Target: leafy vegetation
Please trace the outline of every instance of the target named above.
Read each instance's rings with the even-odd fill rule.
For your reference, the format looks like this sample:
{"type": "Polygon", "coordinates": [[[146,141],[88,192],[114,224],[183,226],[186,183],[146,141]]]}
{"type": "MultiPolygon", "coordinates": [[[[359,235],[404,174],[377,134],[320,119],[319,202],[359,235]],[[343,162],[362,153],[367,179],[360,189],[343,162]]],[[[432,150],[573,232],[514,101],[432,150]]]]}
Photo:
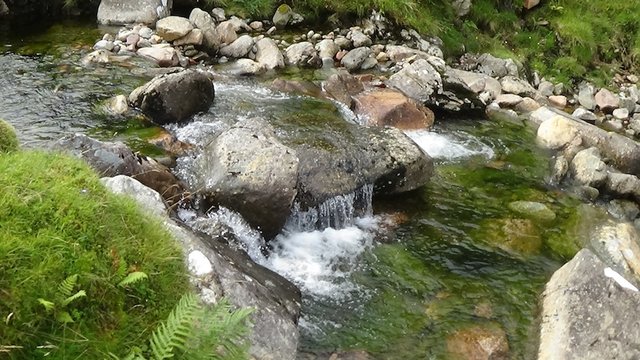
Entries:
{"type": "Polygon", "coordinates": [[[241,340],[247,331],[246,323],[247,310],[232,312],[228,304],[222,303],[212,309],[204,308],[190,295],[183,299],[163,326],[157,327],[159,321],[167,316],[181,297],[190,291],[182,254],[176,243],[157,220],[144,216],[130,199],[114,195],[106,190],[92,170],[79,160],[58,154],[27,151],[0,154],[0,317],[0,353],[14,359],[33,359],[46,357],[53,359],[99,359],[125,355],[132,349],[140,349],[135,355],[153,359],[154,344],[164,345],[158,351],[165,354],[189,351],[189,357],[236,359],[247,357],[241,340]],[[166,332],[176,321],[180,324],[171,335],[166,332]],[[151,336],[151,346],[144,345],[151,336]]]}

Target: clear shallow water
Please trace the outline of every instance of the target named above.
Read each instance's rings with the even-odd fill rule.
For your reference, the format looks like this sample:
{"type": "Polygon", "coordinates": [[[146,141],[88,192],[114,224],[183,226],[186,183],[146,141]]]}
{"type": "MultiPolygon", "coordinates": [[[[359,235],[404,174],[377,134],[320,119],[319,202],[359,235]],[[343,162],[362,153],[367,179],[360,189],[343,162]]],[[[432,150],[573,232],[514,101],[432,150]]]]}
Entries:
{"type": "MultiPolygon", "coordinates": [[[[224,211],[209,215],[227,224],[243,240],[241,245],[254,259],[284,274],[304,290],[301,350],[311,352],[362,349],[381,359],[446,359],[446,341],[450,333],[471,325],[499,326],[507,332],[513,359],[534,359],[536,307],[539,293],[548,277],[564,261],[558,245],[566,241],[575,202],[543,184],[548,159],[533,144],[533,134],[523,126],[476,120],[438,120],[439,126],[431,133],[417,132],[408,134],[438,161],[436,174],[429,185],[409,194],[374,201],[372,211],[366,210],[330,227],[316,230],[293,225],[272,243],[272,254],[264,257],[265,242],[236,214],[224,211]],[[507,203],[518,200],[540,201],[557,213],[555,222],[544,223],[523,219],[507,210],[507,203]]],[[[0,36],[4,46],[0,59],[0,115],[17,127],[22,141],[32,147],[42,147],[67,133],[81,131],[105,139],[120,139],[144,151],[153,151],[143,141],[160,130],[136,119],[113,119],[95,110],[100,101],[117,94],[126,94],[145,79],[116,64],[107,68],[83,68],[79,57],[98,36],[96,29],[82,25],[54,28],[50,33],[9,38],[0,36]]],[[[346,109],[338,109],[330,102],[278,93],[255,81],[223,79],[216,84],[216,102],[207,114],[199,116],[186,126],[169,128],[182,139],[199,145],[243,117],[260,116],[267,118],[286,142],[319,141],[318,130],[329,138],[347,120],[356,121],[346,109]]],[[[349,208],[337,199],[331,211],[349,208]]],[[[182,167],[182,175],[188,177],[188,166],[182,167]]]]}

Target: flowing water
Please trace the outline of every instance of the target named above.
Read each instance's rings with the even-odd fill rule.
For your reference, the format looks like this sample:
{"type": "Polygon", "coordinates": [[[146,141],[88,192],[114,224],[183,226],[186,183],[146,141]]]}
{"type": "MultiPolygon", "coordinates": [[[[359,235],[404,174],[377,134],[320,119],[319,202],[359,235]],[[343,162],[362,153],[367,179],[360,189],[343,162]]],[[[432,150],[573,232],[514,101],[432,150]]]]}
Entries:
{"type": "MultiPolygon", "coordinates": [[[[535,322],[539,295],[546,280],[573,252],[569,239],[576,216],[576,201],[545,185],[548,156],[533,146],[533,132],[522,124],[499,123],[478,119],[439,119],[435,131],[409,132],[409,136],[436,160],[436,173],[429,185],[405,195],[372,199],[372,186],[365,186],[356,192],[330,199],[310,210],[294,209],[283,232],[268,245],[239,215],[223,207],[201,219],[186,211],[181,215],[187,222],[206,231],[207,222],[213,220],[227,224],[253,259],[295,282],[303,290],[303,303],[301,351],[323,353],[338,350],[365,350],[380,359],[447,359],[447,338],[457,331],[473,326],[505,329],[513,359],[535,358],[535,322]],[[550,222],[528,219],[510,211],[506,205],[519,199],[544,203],[558,215],[550,222]]],[[[131,66],[115,65],[88,68],[80,65],[80,57],[101,34],[89,25],[64,24],[36,34],[14,36],[0,35],[0,116],[15,126],[24,145],[42,148],[69,132],[82,132],[104,139],[117,139],[148,153],[160,152],[144,141],[161,130],[136,118],[114,118],[100,111],[100,102],[116,94],[126,94],[146,79],[131,66]]],[[[321,143],[341,128],[341,124],[359,121],[350,111],[325,100],[279,93],[254,80],[225,78],[216,83],[216,100],[211,109],[186,125],[168,127],[180,139],[201,146],[239,119],[259,115],[272,123],[285,143],[321,143]]],[[[189,182],[191,157],[180,159],[176,172],[189,182]]]]}

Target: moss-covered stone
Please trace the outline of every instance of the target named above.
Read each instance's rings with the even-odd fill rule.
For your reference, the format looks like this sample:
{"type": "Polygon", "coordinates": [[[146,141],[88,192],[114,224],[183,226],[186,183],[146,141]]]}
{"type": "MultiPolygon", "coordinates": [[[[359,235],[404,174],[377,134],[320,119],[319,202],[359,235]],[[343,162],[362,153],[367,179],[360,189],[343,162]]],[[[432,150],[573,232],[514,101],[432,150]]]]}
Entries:
{"type": "Polygon", "coordinates": [[[19,148],[19,142],[15,130],[12,125],[5,121],[0,119],[0,153],[5,153],[15,151],[19,148]]]}

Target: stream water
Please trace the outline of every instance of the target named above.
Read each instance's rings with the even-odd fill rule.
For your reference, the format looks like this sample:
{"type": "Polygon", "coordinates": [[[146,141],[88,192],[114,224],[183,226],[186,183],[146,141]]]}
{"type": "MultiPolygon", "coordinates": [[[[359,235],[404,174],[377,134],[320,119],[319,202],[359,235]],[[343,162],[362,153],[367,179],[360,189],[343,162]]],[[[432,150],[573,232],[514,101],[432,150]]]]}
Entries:
{"type": "MultiPolygon", "coordinates": [[[[299,349],[305,353],[363,350],[380,359],[447,359],[447,340],[454,332],[475,326],[506,331],[512,359],[535,359],[537,301],[546,280],[572,253],[569,239],[575,219],[577,201],[544,184],[548,157],[535,147],[531,130],[521,124],[493,122],[481,119],[439,119],[433,132],[414,132],[407,134],[436,160],[436,174],[428,186],[401,196],[372,199],[371,187],[365,186],[357,192],[329,200],[314,210],[293,212],[284,231],[271,243],[272,253],[266,258],[260,250],[265,241],[236,214],[224,208],[210,215],[229,224],[254,260],[276,271],[296,283],[303,291],[302,341],[299,349]],[[524,218],[508,209],[508,203],[520,200],[542,202],[557,214],[551,222],[524,218]]],[[[116,94],[126,94],[147,79],[123,65],[89,68],[80,65],[80,58],[101,34],[93,25],[65,23],[34,34],[0,34],[0,116],[15,126],[24,145],[39,149],[70,132],[82,132],[101,139],[124,141],[134,148],[153,155],[161,152],[145,141],[162,130],[138,119],[112,118],[99,110],[100,102],[116,94]]],[[[322,141],[311,137],[331,122],[356,120],[348,111],[324,100],[278,93],[256,80],[230,78],[216,83],[216,100],[211,109],[184,126],[168,127],[180,139],[200,145],[242,117],[261,116],[271,121],[284,141],[322,141]]],[[[189,182],[189,157],[180,160],[176,172],[189,182]]]]}

